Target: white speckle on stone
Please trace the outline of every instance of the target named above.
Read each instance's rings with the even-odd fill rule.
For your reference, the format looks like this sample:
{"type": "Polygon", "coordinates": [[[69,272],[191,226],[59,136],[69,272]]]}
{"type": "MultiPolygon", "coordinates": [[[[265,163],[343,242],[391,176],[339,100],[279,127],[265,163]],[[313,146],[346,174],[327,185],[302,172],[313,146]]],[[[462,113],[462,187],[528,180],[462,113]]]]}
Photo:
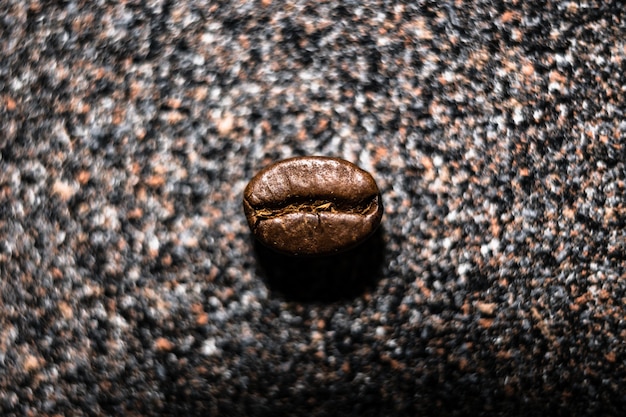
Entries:
{"type": "Polygon", "coordinates": [[[554,57],[557,63],[557,65],[562,66],[568,63],[564,55],[560,54],[555,54],[554,57]]]}
{"type": "Polygon", "coordinates": [[[186,247],[191,248],[197,247],[199,242],[197,238],[191,230],[185,230],[181,233],[180,238],[182,245],[186,247]]]}
{"type": "Polygon", "coordinates": [[[518,125],[524,121],[525,119],[522,112],[522,108],[523,107],[519,106],[515,108],[513,116],[513,120],[516,125],[518,125]]]}
{"type": "Polygon", "coordinates": [[[435,155],[432,159],[433,165],[438,168],[442,166],[443,164],[443,158],[439,155],[435,155]]]}
{"type": "Polygon", "coordinates": [[[149,252],[157,252],[157,254],[160,247],[160,243],[157,237],[153,235],[147,238],[147,247],[149,252]]]}
{"type": "Polygon", "coordinates": [[[471,265],[467,263],[461,263],[463,264],[459,264],[457,268],[457,274],[460,275],[464,275],[471,270],[471,265]]]}
{"type": "Polygon", "coordinates": [[[61,230],[61,231],[58,232],[56,236],[56,244],[58,245],[62,244],[65,240],[66,236],[66,232],[61,230]]]}
{"type": "Polygon", "coordinates": [[[221,323],[225,321],[229,318],[225,311],[221,310],[214,312],[212,316],[212,317],[215,322],[221,323]]]}
{"type": "Polygon", "coordinates": [[[70,138],[68,133],[65,127],[64,123],[58,122],[54,127],[53,134],[54,132],[54,139],[60,143],[61,144],[65,145],[69,145],[70,143],[70,138]]]}
{"type": "Polygon", "coordinates": [[[377,129],[376,122],[372,117],[364,117],[362,123],[363,128],[369,133],[371,134],[375,133],[377,129]]]}
{"type": "Polygon", "coordinates": [[[447,215],[445,219],[447,222],[452,223],[456,222],[458,218],[458,212],[454,210],[451,210],[447,215]]]}
{"type": "Polygon", "coordinates": [[[393,349],[397,348],[398,344],[396,339],[390,339],[385,343],[385,347],[386,346],[393,349]]]}
{"type": "Polygon", "coordinates": [[[362,331],[362,323],[360,319],[356,319],[350,326],[350,329],[353,334],[354,334],[358,333],[362,331]]]}
{"type": "Polygon", "coordinates": [[[102,212],[104,219],[104,224],[108,229],[116,231],[120,229],[120,224],[116,208],[110,205],[108,205],[103,208],[102,212]]]}
{"type": "Polygon", "coordinates": [[[193,56],[192,61],[194,65],[199,66],[203,66],[205,63],[205,58],[201,55],[199,54],[197,54],[193,56]]]}
{"type": "Polygon", "coordinates": [[[134,266],[129,269],[127,274],[127,278],[134,282],[138,280],[140,276],[140,271],[138,267],[136,266],[134,266]]]}
{"type": "Polygon", "coordinates": [[[548,87],[549,92],[551,92],[556,91],[561,92],[562,86],[560,83],[556,82],[553,82],[549,84],[548,87]]]}
{"type": "Polygon", "coordinates": [[[201,353],[206,356],[212,356],[217,354],[221,351],[220,350],[216,345],[216,341],[214,338],[210,338],[206,340],[205,340],[201,348],[201,353]]]}
{"type": "Polygon", "coordinates": [[[368,171],[372,171],[373,169],[373,165],[370,156],[371,155],[367,152],[361,152],[359,156],[359,163],[361,167],[362,168],[368,171]]]}
{"type": "Polygon", "coordinates": [[[449,83],[453,82],[455,77],[453,72],[448,70],[449,71],[444,71],[442,74],[443,79],[448,83],[449,83]]]}
{"type": "Polygon", "coordinates": [[[114,326],[117,328],[121,329],[125,329],[129,327],[128,323],[122,316],[118,314],[114,314],[109,318],[109,322],[114,326]]]}
{"type": "Polygon", "coordinates": [[[216,37],[214,33],[209,32],[205,32],[201,37],[201,41],[206,44],[213,44],[215,41],[216,37]]]}
{"type": "MultiPolygon", "coordinates": [[[[214,87],[210,89],[209,94],[210,99],[212,100],[216,100],[221,98],[222,91],[220,87],[216,86],[214,86],[214,87]]],[[[212,111],[213,117],[219,117],[220,114],[221,116],[221,112],[214,111],[213,113],[212,111]]]]}
{"type": "Polygon", "coordinates": [[[220,301],[217,297],[213,296],[212,296],[208,298],[209,305],[210,305],[215,308],[218,308],[222,306],[221,302],[220,301]]]}
{"type": "Polygon", "coordinates": [[[256,296],[252,293],[248,291],[242,295],[241,299],[241,303],[244,308],[249,309],[247,308],[252,308],[257,309],[261,307],[260,303],[257,300],[256,296]]]}
{"type": "Polygon", "coordinates": [[[385,328],[382,326],[378,326],[375,331],[376,336],[381,337],[383,337],[385,334],[385,328]]]}
{"type": "Polygon", "coordinates": [[[476,159],[478,155],[477,154],[475,149],[473,148],[471,148],[466,152],[465,157],[467,160],[476,159]]]}
{"type": "Polygon", "coordinates": [[[187,285],[183,283],[180,283],[177,287],[176,285],[175,291],[174,291],[176,295],[181,296],[186,294],[187,290],[187,285]]]}

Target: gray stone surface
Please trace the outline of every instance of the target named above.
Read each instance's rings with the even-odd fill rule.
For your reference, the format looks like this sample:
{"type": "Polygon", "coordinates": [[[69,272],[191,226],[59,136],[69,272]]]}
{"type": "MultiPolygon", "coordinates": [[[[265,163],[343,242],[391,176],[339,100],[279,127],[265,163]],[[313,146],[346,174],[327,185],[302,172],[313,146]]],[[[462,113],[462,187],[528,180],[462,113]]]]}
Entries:
{"type": "Polygon", "coordinates": [[[0,404],[3,416],[144,416],[621,415],[626,405],[626,184],[626,6],[619,1],[294,1],[38,1],[3,0],[0,4],[0,404]],[[243,187],[259,169],[278,159],[300,155],[339,156],[372,172],[383,192],[385,211],[381,233],[365,246],[340,258],[300,262],[278,256],[252,244],[241,206],[243,187]]]}

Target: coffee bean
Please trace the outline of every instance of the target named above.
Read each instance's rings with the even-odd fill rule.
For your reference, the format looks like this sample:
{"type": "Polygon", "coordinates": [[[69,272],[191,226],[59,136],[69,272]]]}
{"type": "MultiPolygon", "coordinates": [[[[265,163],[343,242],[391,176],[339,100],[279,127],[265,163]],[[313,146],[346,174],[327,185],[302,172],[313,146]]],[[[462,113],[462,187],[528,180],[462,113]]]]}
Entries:
{"type": "Polygon", "coordinates": [[[338,158],[322,157],[297,157],[278,162],[262,170],[250,181],[244,192],[243,206],[248,223],[255,237],[263,244],[279,252],[291,255],[316,256],[337,253],[353,247],[367,239],[379,227],[383,210],[380,192],[372,176],[352,163],[338,158]]]}

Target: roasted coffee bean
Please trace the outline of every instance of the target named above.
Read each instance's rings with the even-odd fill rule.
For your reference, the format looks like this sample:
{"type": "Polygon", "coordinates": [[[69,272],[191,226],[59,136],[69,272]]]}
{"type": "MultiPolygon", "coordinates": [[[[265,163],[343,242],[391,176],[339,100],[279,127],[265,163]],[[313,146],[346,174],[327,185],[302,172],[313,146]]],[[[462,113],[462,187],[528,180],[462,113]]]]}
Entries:
{"type": "Polygon", "coordinates": [[[292,158],[278,162],[262,170],[250,181],[244,192],[243,206],[248,223],[255,237],[263,244],[279,252],[292,255],[317,256],[337,253],[353,247],[367,239],[379,226],[383,211],[380,191],[371,175],[350,162],[336,158],[314,156],[292,158]]]}

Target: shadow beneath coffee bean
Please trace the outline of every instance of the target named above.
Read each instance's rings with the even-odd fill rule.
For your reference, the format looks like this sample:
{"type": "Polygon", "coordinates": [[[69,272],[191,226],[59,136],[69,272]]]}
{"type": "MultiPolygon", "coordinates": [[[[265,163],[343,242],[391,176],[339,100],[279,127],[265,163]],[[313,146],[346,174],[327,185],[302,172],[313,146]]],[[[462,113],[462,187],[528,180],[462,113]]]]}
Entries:
{"type": "Polygon", "coordinates": [[[270,291],[278,293],[290,301],[323,302],[330,302],[358,296],[368,289],[373,287],[380,278],[384,253],[383,231],[381,227],[365,242],[355,248],[340,254],[317,258],[295,257],[285,255],[275,252],[255,240],[254,247],[258,261],[262,269],[261,274],[264,278],[270,291]]]}

